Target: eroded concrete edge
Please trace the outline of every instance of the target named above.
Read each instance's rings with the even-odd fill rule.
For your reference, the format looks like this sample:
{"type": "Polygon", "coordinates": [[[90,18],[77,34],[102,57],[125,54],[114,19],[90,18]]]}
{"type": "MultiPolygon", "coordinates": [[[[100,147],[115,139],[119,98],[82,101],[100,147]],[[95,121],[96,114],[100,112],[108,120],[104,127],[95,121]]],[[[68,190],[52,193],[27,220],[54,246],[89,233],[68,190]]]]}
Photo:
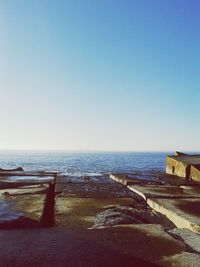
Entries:
{"type": "MultiPolygon", "coordinates": [[[[145,194],[140,191],[135,189],[133,185],[129,186],[130,185],[126,186],[126,187],[137,194],[142,197],[151,208],[157,212],[158,212],[164,215],[171,221],[179,228],[185,228],[190,230],[196,233],[200,234],[200,225],[197,224],[192,222],[189,220],[179,215],[173,211],[168,209],[156,201],[156,199],[152,199],[145,196],[145,194]]],[[[120,178],[115,176],[116,175],[111,174],[110,177],[112,179],[116,181],[125,185],[124,181],[120,181],[120,178]]]]}

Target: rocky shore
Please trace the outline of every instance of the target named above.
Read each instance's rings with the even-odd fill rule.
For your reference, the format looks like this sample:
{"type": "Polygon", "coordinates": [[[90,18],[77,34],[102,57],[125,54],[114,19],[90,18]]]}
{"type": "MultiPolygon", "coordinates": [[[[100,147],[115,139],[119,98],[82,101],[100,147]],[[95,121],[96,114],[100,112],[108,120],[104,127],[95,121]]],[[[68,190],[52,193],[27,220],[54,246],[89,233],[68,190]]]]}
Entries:
{"type": "Polygon", "coordinates": [[[110,180],[106,177],[95,180],[81,178],[74,181],[63,176],[58,176],[55,191],[56,191],[54,211],[55,227],[45,228],[41,226],[40,221],[43,214],[48,185],[35,185],[23,186],[16,189],[0,189],[0,201],[5,204],[4,214],[16,214],[14,220],[1,221],[0,225],[1,251],[1,266],[119,266],[199,266],[200,259],[198,247],[199,235],[184,229],[177,229],[173,223],[164,216],[152,210],[142,198],[122,185],[110,180]]]}

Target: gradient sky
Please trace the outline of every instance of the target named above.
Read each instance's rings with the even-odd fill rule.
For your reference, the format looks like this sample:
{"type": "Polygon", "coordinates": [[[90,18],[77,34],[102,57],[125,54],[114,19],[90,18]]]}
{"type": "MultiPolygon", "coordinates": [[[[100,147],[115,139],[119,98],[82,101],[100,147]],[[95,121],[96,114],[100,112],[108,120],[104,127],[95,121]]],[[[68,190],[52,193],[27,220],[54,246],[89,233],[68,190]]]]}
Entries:
{"type": "Polygon", "coordinates": [[[200,1],[190,0],[78,0],[0,0],[0,28],[1,32],[0,53],[0,149],[42,149],[135,151],[160,150],[193,150],[200,151],[200,29],[200,1]]]}

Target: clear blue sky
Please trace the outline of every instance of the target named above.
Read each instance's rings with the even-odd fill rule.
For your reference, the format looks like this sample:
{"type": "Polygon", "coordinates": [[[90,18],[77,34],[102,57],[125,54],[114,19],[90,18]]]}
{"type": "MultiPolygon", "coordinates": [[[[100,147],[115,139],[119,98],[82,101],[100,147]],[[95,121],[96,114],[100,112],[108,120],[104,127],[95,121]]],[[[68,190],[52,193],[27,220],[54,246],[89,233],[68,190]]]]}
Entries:
{"type": "Polygon", "coordinates": [[[1,32],[0,53],[0,149],[47,149],[92,150],[132,150],[200,150],[200,45],[200,1],[188,0],[81,0],[0,0],[0,28],[1,32]]]}

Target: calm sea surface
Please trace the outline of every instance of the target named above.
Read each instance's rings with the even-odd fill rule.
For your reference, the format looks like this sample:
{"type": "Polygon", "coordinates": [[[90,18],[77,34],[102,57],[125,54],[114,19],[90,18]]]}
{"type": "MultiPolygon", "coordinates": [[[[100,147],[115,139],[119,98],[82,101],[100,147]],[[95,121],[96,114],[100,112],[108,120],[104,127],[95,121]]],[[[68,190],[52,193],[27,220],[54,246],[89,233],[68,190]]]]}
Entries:
{"type": "Polygon", "coordinates": [[[42,170],[57,171],[61,172],[65,175],[73,176],[78,177],[84,175],[94,176],[98,176],[103,174],[112,172],[119,173],[121,172],[126,173],[131,173],[150,174],[159,172],[163,172],[165,169],[165,158],[168,153],[162,153],[128,152],[124,153],[120,152],[118,153],[110,152],[104,153],[100,152],[96,153],[84,153],[54,152],[0,152],[0,168],[13,168],[21,166],[26,170],[42,170]]]}

